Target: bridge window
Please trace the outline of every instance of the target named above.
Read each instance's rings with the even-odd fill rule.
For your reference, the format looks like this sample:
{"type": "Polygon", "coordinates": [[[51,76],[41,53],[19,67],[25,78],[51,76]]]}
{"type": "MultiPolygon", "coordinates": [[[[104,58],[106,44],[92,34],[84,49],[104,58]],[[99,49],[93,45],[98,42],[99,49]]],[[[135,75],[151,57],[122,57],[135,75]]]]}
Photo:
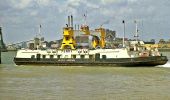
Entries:
{"type": "Polygon", "coordinates": [[[53,59],[54,57],[54,55],[50,55],[50,59],[53,59]]]}
{"type": "Polygon", "coordinates": [[[89,59],[93,59],[93,55],[89,55],[89,59]]]}
{"type": "Polygon", "coordinates": [[[60,60],[61,55],[57,55],[57,59],[58,57],[60,60]]]}
{"type": "Polygon", "coordinates": [[[106,59],[107,58],[106,55],[102,55],[102,59],[106,59]]]}
{"type": "Polygon", "coordinates": [[[76,55],[72,55],[73,58],[76,59],[76,55]]]}
{"type": "Polygon", "coordinates": [[[46,57],[46,55],[42,55],[43,59],[47,58],[46,57]]]}
{"type": "Polygon", "coordinates": [[[31,58],[34,59],[35,57],[35,55],[31,55],[31,58]]]}
{"type": "Polygon", "coordinates": [[[51,51],[47,51],[47,53],[51,53],[51,51]]]}
{"type": "Polygon", "coordinates": [[[39,61],[41,56],[40,54],[35,55],[37,56],[37,60],[39,61]]]}
{"type": "Polygon", "coordinates": [[[85,55],[80,55],[80,58],[83,59],[85,58],[85,55]]]}

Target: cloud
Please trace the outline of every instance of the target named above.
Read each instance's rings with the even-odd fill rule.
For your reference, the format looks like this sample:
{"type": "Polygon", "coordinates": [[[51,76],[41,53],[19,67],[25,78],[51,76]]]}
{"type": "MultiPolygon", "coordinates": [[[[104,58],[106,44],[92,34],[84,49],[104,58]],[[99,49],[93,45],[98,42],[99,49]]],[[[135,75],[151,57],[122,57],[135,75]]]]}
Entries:
{"type": "Polygon", "coordinates": [[[69,6],[75,7],[80,5],[81,1],[82,0],[69,0],[65,3],[69,6]]]}
{"type": "Polygon", "coordinates": [[[29,4],[31,4],[33,0],[11,0],[9,1],[11,6],[17,9],[23,9],[29,6],[31,5],[29,4]]]}
{"type": "MultiPolygon", "coordinates": [[[[38,5],[42,6],[46,6],[50,4],[50,0],[37,0],[35,1],[39,4],[38,5]]],[[[52,1],[53,0],[51,0],[51,1],[52,1]]]]}
{"type": "Polygon", "coordinates": [[[115,3],[121,3],[125,0],[101,0],[101,3],[105,5],[115,3]]]}
{"type": "Polygon", "coordinates": [[[129,3],[134,3],[138,1],[139,0],[128,0],[129,3]]]}
{"type": "Polygon", "coordinates": [[[29,15],[33,16],[37,16],[38,15],[38,11],[33,11],[29,13],[31,14],[29,15]]]}
{"type": "MultiPolygon", "coordinates": [[[[147,39],[145,38],[151,37],[157,38],[157,33],[167,33],[163,37],[167,38],[170,37],[169,33],[170,20],[169,22],[170,15],[169,11],[170,7],[170,1],[168,0],[157,1],[153,0],[0,0],[0,23],[7,29],[6,38],[7,41],[16,41],[25,40],[34,36],[36,32],[36,26],[41,23],[43,25],[45,37],[49,39],[57,39],[57,37],[62,37],[62,28],[67,21],[67,16],[71,14],[74,16],[74,23],[79,24],[84,23],[82,15],[87,12],[87,22],[91,29],[98,27],[103,24],[103,27],[109,28],[117,31],[118,36],[121,36],[122,30],[122,20],[125,20],[127,25],[126,27],[126,31],[128,37],[133,37],[133,33],[135,28],[133,23],[136,18],[139,22],[143,22],[143,26],[142,31],[143,29],[145,35],[140,34],[142,38],[147,39]],[[10,34],[16,34],[16,39],[10,38],[14,36],[10,34]],[[23,33],[27,34],[28,37],[23,37],[23,33]]],[[[141,28],[141,24],[139,24],[139,28],[141,28]]]]}

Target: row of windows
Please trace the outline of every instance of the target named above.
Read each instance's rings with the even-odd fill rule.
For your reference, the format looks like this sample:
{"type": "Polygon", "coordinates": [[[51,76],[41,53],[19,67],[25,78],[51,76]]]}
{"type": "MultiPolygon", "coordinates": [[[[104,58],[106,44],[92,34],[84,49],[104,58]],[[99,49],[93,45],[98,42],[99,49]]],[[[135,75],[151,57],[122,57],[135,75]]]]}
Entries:
{"type": "MultiPolygon", "coordinates": [[[[81,56],[77,55],[79,56],[75,55],[71,55],[73,56],[71,57],[75,59],[80,57],[82,59],[86,58],[85,57],[85,55],[79,55],[81,56]]],[[[93,59],[95,57],[93,55],[89,55],[89,59],[93,59]]],[[[40,54],[39,54],[37,54],[36,58],[39,58],[40,60],[41,56],[40,54]]],[[[106,55],[102,55],[102,59],[106,59],[107,58],[106,55]]],[[[54,55],[50,55],[50,59],[54,58],[54,55]]],[[[46,55],[42,55],[42,58],[45,59],[46,57],[46,55]]],[[[61,56],[62,55],[57,55],[57,58],[60,58],[61,56]]],[[[31,58],[35,58],[35,56],[36,55],[32,55],[31,58]]],[[[68,57],[69,56],[65,57],[68,58],[68,57]]],[[[99,57],[100,59],[100,54],[99,57]]]]}
{"type": "MultiPolygon", "coordinates": [[[[90,51],[84,50],[78,50],[78,53],[88,53],[90,51]]],[[[72,50],[68,49],[64,50],[61,51],[63,52],[72,52],[72,50]]],[[[57,53],[59,51],[47,51],[47,53],[57,53]]]]}
{"type": "MultiPolygon", "coordinates": [[[[39,54],[38,53],[36,57],[38,58],[41,58],[41,55],[39,54]]],[[[46,57],[46,55],[42,55],[42,58],[45,59],[46,57]]],[[[54,55],[50,55],[51,60],[53,57],[54,59],[54,55]]],[[[32,55],[31,58],[35,58],[35,55],[32,55]]],[[[60,58],[61,55],[57,55],[57,58],[60,58]]]]}
{"type": "MultiPolygon", "coordinates": [[[[93,55],[89,55],[89,59],[93,59],[95,57],[93,55]]],[[[85,58],[85,55],[80,55],[80,58],[83,59],[85,58]]],[[[77,59],[75,58],[79,58],[75,55],[72,55],[72,58],[77,59]]]]}
{"type": "MultiPolygon", "coordinates": [[[[85,55],[80,55],[80,58],[83,59],[85,58],[85,55]]],[[[39,54],[37,54],[36,58],[41,58],[41,55],[39,54]]],[[[79,58],[75,55],[72,55],[72,58],[77,59],[75,58],[79,58]]],[[[46,57],[46,55],[42,55],[42,58],[45,59],[46,57]]],[[[89,58],[92,59],[93,57],[93,55],[89,55],[89,58]]],[[[54,55],[50,55],[51,60],[53,57],[54,59],[54,55]]],[[[62,55],[57,55],[57,58],[60,58],[61,56],[62,55]]],[[[31,58],[35,58],[35,55],[32,55],[31,58]]]]}
{"type": "Polygon", "coordinates": [[[57,51],[47,51],[47,53],[57,53],[57,51]]]}
{"type": "MultiPolygon", "coordinates": [[[[95,57],[93,55],[89,55],[89,59],[93,59],[95,57]]],[[[108,57],[106,55],[102,55],[102,59],[106,59],[108,57]]],[[[80,58],[83,59],[85,58],[85,55],[80,55],[80,58]]],[[[72,59],[73,57],[74,59],[78,57],[76,55],[72,55],[72,59]]],[[[100,59],[100,54],[99,57],[100,59]]]]}

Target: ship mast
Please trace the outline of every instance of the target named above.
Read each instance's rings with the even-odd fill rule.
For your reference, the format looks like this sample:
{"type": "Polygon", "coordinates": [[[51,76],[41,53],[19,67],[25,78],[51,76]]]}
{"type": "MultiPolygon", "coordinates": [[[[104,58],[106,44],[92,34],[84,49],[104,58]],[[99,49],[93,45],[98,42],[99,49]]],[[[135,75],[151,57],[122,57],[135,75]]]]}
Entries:
{"type": "MultiPolygon", "coordinates": [[[[85,32],[86,35],[89,35],[90,34],[89,25],[88,27],[86,19],[87,17],[87,10],[86,13],[83,15],[84,19],[84,23],[81,27],[81,31],[85,32]]],[[[78,25],[78,27],[79,27],[79,26],[78,25]]]]}
{"type": "Polygon", "coordinates": [[[86,13],[83,15],[84,19],[84,25],[87,25],[87,10],[86,13]]]}
{"type": "Polygon", "coordinates": [[[38,33],[36,37],[37,37],[38,41],[38,43],[37,48],[38,50],[41,45],[41,23],[39,26],[38,33]]]}
{"type": "Polygon", "coordinates": [[[124,24],[124,28],[123,37],[123,47],[125,47],[125,21],[123,19],[122,23],[124,24]]]}
{"type": "Polygon", "coordinates": [[[138,33],[138,27],[136,19],[134,22],[135,24],[136,29],[134,37],[136,38],[136,41],[138,41],[138,36],[139,38],[138,33]]]}

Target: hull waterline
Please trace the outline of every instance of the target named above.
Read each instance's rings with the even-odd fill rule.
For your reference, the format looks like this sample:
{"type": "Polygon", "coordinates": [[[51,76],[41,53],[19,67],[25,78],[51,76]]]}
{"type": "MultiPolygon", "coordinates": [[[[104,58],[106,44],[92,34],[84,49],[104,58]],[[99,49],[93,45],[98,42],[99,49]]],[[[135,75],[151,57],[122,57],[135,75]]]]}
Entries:
{"type": "Polygon", "coordinates": [[[133,58],[124,58],[114,59],[116,58],[110,59],[96,59],[98,60],[94,59],[37,59],[21,58],[14,58],[14,61],[16,65],[47,65],[64,66],[127,66],[131,67],[144,66],[151,66],[162,65],[166,64],[168,60],[167,57],[163,56],[159,56],[155,57],[149,57],[133,58]]]}

